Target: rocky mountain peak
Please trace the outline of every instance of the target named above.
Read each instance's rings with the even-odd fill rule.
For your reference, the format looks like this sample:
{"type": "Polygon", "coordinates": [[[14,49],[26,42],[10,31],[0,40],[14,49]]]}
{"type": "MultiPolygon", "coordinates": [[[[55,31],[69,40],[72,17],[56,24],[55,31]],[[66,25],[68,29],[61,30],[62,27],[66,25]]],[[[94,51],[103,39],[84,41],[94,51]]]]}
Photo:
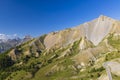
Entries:
{"type": "MultiPolygon", "coordinates": [[[[0,71],[0,78],[4,76],[2,75],[6,75],[6,76],[1,80],[7,79],[12,80],[16,79],[33,80],[40,80],[38,79],[45,80],[54,80],[52,79],[59,80],[70,80],[68,79],[75,80],[88,80],[92,79],[99,80],[105,80],[107,79],[103,79],[108,75],[104,73],[109,71],[106,66],[110,67],[110,73],[111,71],[114,77],[116,77],[114,75],[119,78],[120,76],[119,71],[120,73],[120,63],[119,65],[120,59],[120,35],[117,34],[120,34],[120,21],[115,20],[111,18],[105,16],[101,16],[89,22],[82,24],[77,27],[67,29],[56,32],[54,32],[40,36],[41,37],[32,39],[31,36],[25,36],[22,41],[23,43],[18,44],[20,45],[15,46],[4,54],[4,53],[0,55],[0,69],[4,69],[0,71]],[[13,72],[8,75],[5,74],[7,74],[7,69],[13,72]]],[[[10,46],[11,44],[16,45],[17,40],[12,40],[12,42],[10,38],[10,40],[6,46],[10,46]]],[[[1,46],[1,42],[0,45],[1,51],[5,50],[4,46],[1,46]]],[[[114,79],[117,80],[119,79],[114,79]]]]}
{"type": "Polygon", "coordinates": [[[117,21],[118,20],[115,20],[111,18],[106,16],[100,15],[99,17],[94,20],[90,21],[91,22],[84,23],[83,27],[84,27],[85,34],[87,38],[88,39],[92,42],[93,42],[94,45],[98,45],[101,40],[109,33],[110,33],[111,30],[113,26],[113,23],[117,21]]]}
{"type": "Polygon", "coordinates": [[[108,20],[112,21],[116,21],[116,20],[110,17],[104,15],[100,15],[97,19],[102,20],[100,21],[108,20]]]}
{"type": "Polygon", "coordinates": [[[113,30],[113,24],[118,20],[115,20],[109,17],[102,15],[99,16],[99,17],[89,22],[87,22],[83,24],[82,24],[77,27],[72,28],[60,31],[56,32],[58,33],[52,34],[51,33],[46,36],[44,43],[47,49],[48,49],[56,45],[63,46],[67,45],[81,38],[81,37],[85,37],[95,45],[98,45],[107,34],[111,33],[111,29],[113,33],[115,29],[116,30],[117,30],[116,27],[113,31],[112,28],[113,30]]]}

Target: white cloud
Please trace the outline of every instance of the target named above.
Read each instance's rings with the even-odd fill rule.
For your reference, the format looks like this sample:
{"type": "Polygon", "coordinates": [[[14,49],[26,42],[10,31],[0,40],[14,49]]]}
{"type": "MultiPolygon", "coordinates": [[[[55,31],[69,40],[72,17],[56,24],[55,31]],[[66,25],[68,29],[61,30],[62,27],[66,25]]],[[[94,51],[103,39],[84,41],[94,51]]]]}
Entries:
{"type": "Polygon", "coordinates": [[[0,39],[8,39],[8,36],[4,34],[0,34],[0,39]]]}
{"type": "Polygon", "coordinates": [[[9,35],[4,34],[0,34],[0,39],[5,40],[12,39],[17,37],[17,34],[9,35]]]}

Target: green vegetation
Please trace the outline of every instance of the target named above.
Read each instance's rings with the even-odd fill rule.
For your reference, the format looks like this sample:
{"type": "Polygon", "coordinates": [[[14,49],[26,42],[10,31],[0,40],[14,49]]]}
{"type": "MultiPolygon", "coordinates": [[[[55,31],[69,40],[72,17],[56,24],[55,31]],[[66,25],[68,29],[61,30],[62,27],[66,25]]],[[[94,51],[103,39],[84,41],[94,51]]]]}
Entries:
{"type": "MultiPolygon", "coordinates": [[[[0,54],[0,80],[40,80],[91,80],[89,79],[97,80],[104,72],[105,74],[105,70],[102,66],[102,64],[103,62],[112,60],[116,58],[120,58],[120,50],[119,52],[120,42],[117,40],[120,39],[112,36],[114,35],[109,36],[108,41],[108,43],[112,46],[118,50],[107,53],[98,53],[102,55],[101,56],[97,55],[99,56],[97,59],[103,58],[104,59],[98,62],[100,63],[97,63],[97,61],[88,61],[90,65],[88,65],[84,66],[80,64],[76,64],[73,58],[75,55],[80,53],[79,45],[81,40],[76,41],[72,44],[69,45],[65,47],[59,48],[57,49],[53,48],[49,50],[45,50],[44,41],[44,37],[45,39],[46,35],[44,35],[39,38],[35,40],[36,39],[31,40],[16,47],[13,52],[15,52],[15,55],[17,58],[18,59],[13,61],[9,55],[8,57],[8,55],[11,50],[8,51],[2,54],[0,54]],[[38,52],[39,56],[35,57],[38,52]],[[62,55],[66,54],[65,55],[65,56],[62,55]],[[97,64],[97,68],[96,66],[97,64]],[[64,57],[61,57],[62,56],[64,57]],[[98,66],[99,65],[101,66],[98,66]]],[[[119,76],[113,75],[114,78],[119,80],[119,76]]],[[[102,46],[104,45],[99,45],[102,46]]],[[[94,47],[89,47],[92,48],[94,47]]],[[[87,59],[89,59],[88,57],[87,59]]]]}
{"type": "Polygon", "coordinates": [[[8,56],[8,52],[9,53],[11,49],[1,54],[0,55],[0,80],[4,80],[6,77],[10,75],[10,68],[14,63],[14,61],[12,61],[11,57],[8,56]]]}
{"type": "Polygon", "coordinates": [[[81,40],[82,39],[79,40],[74,42],[71,49],[70,49],[72,54],[74,54],[74,55],[79,53],[80,49],[79,51],[79,44],[81,40]]]}
{"type": "Polygon", "coordinates": [[[2,69],[10,66],[13,65],[13,62],[9,56],[5,54],[1,54],[0,57],[0,68],[2,69]]]}
{"type": "Polygon", "coordinates": [[[120,76],[119,76],[112,74],[112,76],[113,80],[120,80],[120,76]]]}
{"type": "Polygon", "coordinates": [[[114,36],[114,34],[110,34],[110,36],[108,38],[108,43],[113,47],[119,50],[120,50],[120,35],[114,36]]]}
{"type": "Polygon", "coordinates": [[[7,80],[14,80],[12,79],[17,80],[27,80],[31,78],[32,77],[31,74],[23,70],[19,71],[17,71],[13,73],[12,72],[10,76],[5,79],[7,80]]]}
{"type": "Polygon", "coordinates": [[[120,58],[120,52],[118,51],[114,51],[109,53],[105,56],[105,61],[109,61],[116,58],[120,58]]]}

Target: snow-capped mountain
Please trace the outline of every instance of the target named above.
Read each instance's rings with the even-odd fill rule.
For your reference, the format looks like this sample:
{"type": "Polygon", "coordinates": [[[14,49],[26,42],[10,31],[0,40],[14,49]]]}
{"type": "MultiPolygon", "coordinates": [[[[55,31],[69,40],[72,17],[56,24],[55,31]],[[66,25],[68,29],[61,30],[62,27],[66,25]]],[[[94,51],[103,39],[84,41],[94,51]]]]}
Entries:
{"type": "Polygon", "coordinates": [[[13,47],[15,47],[15,46],[27,41],[31,39],[33,38],[29,36],[26,36],[23,38],[18,37],[17,34],[12,35],[0,34],[0,53],[1,53],[13,47]]]}
{"type": "Polygon", "coordinates": [[[8,36],[4,34],[0,34],[0,43],[3,42],[7,41],[8,40],[8,36]]]}
{"type": "Polygon", "coordinates": [[[18,39],[17,34],[12,35],[0,34],[0,43],[3,42],[5,42],[9,39],[17,39],[17,37],[18,39]]]}

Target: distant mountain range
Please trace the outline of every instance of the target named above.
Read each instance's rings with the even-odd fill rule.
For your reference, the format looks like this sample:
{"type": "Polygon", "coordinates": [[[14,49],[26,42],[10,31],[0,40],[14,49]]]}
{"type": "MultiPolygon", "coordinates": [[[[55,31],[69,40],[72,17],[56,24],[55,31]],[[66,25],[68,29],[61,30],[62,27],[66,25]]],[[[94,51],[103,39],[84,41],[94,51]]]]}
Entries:
{"type": "Polygon", "coordinates": [[[18,45],[20,45],[20,44],[25,42],[31,39],[33,38],[30,36],[25,36],[22,40],[22,38],[17,37],[17,35],[10,35],[0,34],[0,53],[2,53],[7,50],[18,45]]]}
{"type": "Polygon", "coordinates": [[[120,21],[118,20],[113,19],[109,17],[101,15],[97,18],[93,20],[72,28],[70,28],[56,32],[52,32],[48,34],[43,35],[39,37],[31,39],[32,38],[26,37],[22,40],[18,38],[10,40],[9,39],[2,43],[14,43],[11,45],[15,46],[13,48],[8,50],[4,53],[0,55],[0,80],[111,80],[112,77],[113,79],[114,80],[120,80],[120,21]],[[25,42],[23,43],[20,42],[25,42]]]}

